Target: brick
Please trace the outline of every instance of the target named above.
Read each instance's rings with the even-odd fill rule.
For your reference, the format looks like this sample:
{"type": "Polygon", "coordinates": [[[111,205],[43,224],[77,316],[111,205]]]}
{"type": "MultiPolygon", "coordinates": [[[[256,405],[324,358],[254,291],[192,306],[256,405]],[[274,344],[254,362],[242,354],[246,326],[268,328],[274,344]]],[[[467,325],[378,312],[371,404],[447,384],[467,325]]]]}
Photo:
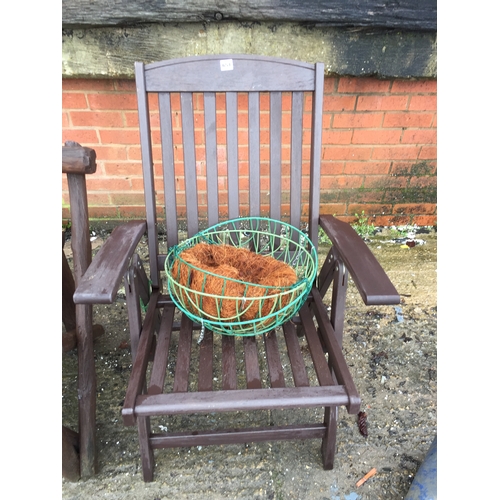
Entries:
{"type": "Polygon", "coordinates": [[[119,216],[124,219],[144,219],[146,216],[146,211],[145,207],[137,206],[121,206],[118,208],[119,216]]]}
{"type": "Polygon", "coordinates": [[[394,110],[406,110],[408,105],[408,96],[359,96],[357,101],[356,110],[359,111],[366,111],[385,110],[389,111],[394,110]]]}
{"type": "Polygon", "coordinates": [[[114,88],[118,91],[131,91],[135,92],[136,90],[136,86],[135,79],[120,79],[118,80],[114,80],[114,88]]]}
{"type": "Polygon", "coordinates": [[[131,205],[140,205],[145,206],[144,193],[128,192],[125,193],[118,193],[110,195],[110,201],[112,205],[120,206],[131,205]]]}
{"type": "Polygon", "coordinates": [[[69,120],[68,113],[64,112],[62,114],[62,127],[64,128],[69,126],[69,120]]]}
{"type": "Polygon", "coordinates": [[[363,176],[352,175],[352,176],[343,175],[341,176],[322,176],[322,182],[324,186],[330,189],[336,189],[340,188],[345,189],[354,189],[362,187],[363,183],[363,176]]]}
{"type": "Polygon", "coordinates": [[[107,111],[103,112],[83,111],[70,111],[69,113],[72,125],[76,127],[88,126],[93,127],[123,127],[124,124],[122,115],[120,111],[113,112],[107,111]]]}
{"type": "Polygon", "coordinates": [[[71,109],[87,109],[88,106],[85,94],[81,93],[67,92],[62,94],[62,107],[64,110],[71,109]]]}
{"type": "Polygon", "coordinates": [[[428,204],[398,204],[394,205],[393,209],[394,213],[407,214],[434,214],[436,205],[430,203],[428,204]]]}
{"type": "Polygon", "coordinates": [[[363,146],[355,147],[351,146],[347,147],[341,146],[323,146],[322,155],[322,160],[365,160],[369,159],[372,153],[372,148],[363,146]]]}
{"type": "Polygon", "coordinates": [[[436,188],[437,186],[437,175],[432,175],[434,176],[412,177],[409,182],[409,187],[414,188],[436,188]]]}
{"type": "Polygon", "coordinates": [[[363,211],[368,218],[367,224],[372,224],[374,217],[375,214],[381,214],[390,213],[392,209],[391,205],[383,204],[365,204],[351,203],[348,207],[347,213],[354,216],[353,222],[357,222],[358,218],[355,214],[361,215],[363,211]]]}
{"type": "Polygon", "coordinates": [[[354,110],[356,101],[356,96],[351,96],[325,95],[323,103],[323,110],[327,112],[328,111],[335,111],[354,110]]]}
{"type": "Polygon", "coordinates": [[[418,159],[433,159],[431,160],[437,159],[437,147],[435,146],[422,146],[422,147],[418,156],[418,159]]]}
{"type": "Polygon", "coordinates": [[[435,115],[431,113],[401,112],[403,113],[385,113],[382,126],[385,127],[401,127],[428,128],[432,126],[435,115]]]}
{"type": "MultiPolygon", "coordinates": [[[[139,125],[138,115],[137,111],[124,111],[123,114],[126,127],[131,127],[135,128],[140,126],[139,125]]],[[[152,117],[150,117],[152,127],[155,126],[159,126],[159,116],[160,115],[156,114],[152,117]],[[153,124],[154,121],[154,125],[153,124]]]]}
{"type": "Polygon", "coordinates": [[[73,141],[77,142],[83,146],[88,147],[92,147],[99,143],[97,134],[95,130],[87,129],[76,129],[70,128],[62,131],[62,142],[64,143],[67,141],[73,141]]]}
{"type": "Polygon", "coordinates": [[[102,159],[114,161],[112,160],[123,160],[127,159],[127,148],[124,146],[105,146],[100,145],[92,148],[96,151],[96,157],[98,162],[102,159]]]}
{"type": "Polygon", "coordinates": [[[324,82],[324,94],[328,94],[335,93],[336,91],[337,83],[339,79],[336,77],[325,77],[324,82]]]}
{"type": "Polygon", "coordinates": [[[378,162],[368,161],[362,162],[347,161],[345,164],[344,173],[348,175],[357,174],[371,175],[380,174],[388,174],[391,166],[391,162],[387,161],[383,162],[378,162]]]}
{"type": "Polygon", "coordinates": [[[322,161],[321,164],[321,175],[341,175],[344,171],[344,162],[328,161],[322,161]]]}
{"type": "Polygon", "coordinates": [[[109,205],[110,203],[110,197],[109,193],[102,193],[88,192],[87,195],[87,199],[89,207],[94,206],[100,206],[109,205]]]}
{"type": "Polygon", "coordinates": [[[323,144],[325,145],[346,144],[350,144],[353,133],[351,130],[347,131],[333,130],[329,130],[327,131],[323,131],[322,138],[323,144]]]}
{"type": "Polygon", "coordinates": [[[401,137],[401,129],[354,129],[352,139],[352,144],[399,144],[401,137]]]}
{"type": "Polygon", "coordinates": [[[333,115],[333,127],[338,128],[373,128],[381,126],[384,115],[381,113],[349,113],[346,112],[342,113],[337,113],[333,115]]]}
{"type": "Polygon", "coordinates": [[[395,160],[408,159],[406,160],[416,159],[420,150],[419,146],[402,145],[398,146],[386,146],[388,147],[380,146],[374,146],[371,156],[371,160],[381,160],[386,159],[391,160],[395,160]]]}
{"type": "Polygon", "coordinates": [[[90,176],[87,176],[87,191],[105,191],[109,192],[116,191],[126,191],[130,190],[131,186],[131,181],[126,179],[117,177],[107,178],[98,178],[90,176]]]}
{"type": "Polygon", "coordinates": [[[93,219],[108,218],[119,218],[119,212],[117,207],[107,206],[94,206],[89,208],[89,219],[95,218],[93,219]]]}
{"type": "Polygon", "coordinates": [[[415,144],[436,144],[437,137],[436,136],[436,129],[429,130],[417,129],[408,129],[403,132],[403,136],[401,140],[402,143],[415,144]]]}
{"type": "Polygon", "coordinates": [[[437,89],[437,81],[433,79],[403,80],[397,79],[393,81],[391,91],[393,93],[436,93],[437,89]]]}
{"type": "Polygon", "coordinates": [[[436,111],[437,107],[437,96],[423,96],[417,95],[410,97],[410,101],[408,109],[411,111],[436,111]]]}
{"type": "Polygon", "coordinates": [[[63,78],[62,83],[62,88],[63,92],[65,91],[80,90],[90,90],[95,91],[99,90],[104,91],[108,90],[111,91],[115,88],[112,80],[104,79],[73,79],[63,78]]]}
{"type": "Polygon", "coordinates": [[[89,108],[93,110],[137,110],[137,100],[135,94],[123,93],[88,93],[87,97],[89,104],[89,108]]]}
{"type": "Polygon", "coordinates": [[[375,78],[351,77],[342,77],[339,79],[338,90],[339,93],[374,93],[387,92],[390,90],[391,80],[383,80],[375,78]]]}
{"type": "Polygon", "coordinates": [[[437,224],[437,216],[435,215],[417,215],[413,217],[413,223],[417,225],[418,226],[436,226],[437,224]]]}
{"type": "Polygon", "coordinates": [[[135,162],[109,162],[107,161],[103,163],[103,167],[105,175],[114,176],[138,176],[142,178],[142,167],[141,163],[135,162]]]}
{"type": "Polygon", "coordinates": [[[132,145],[139,144],[139,131],[131,129],[123,129],[115,130],[112,129],[108,130],[100,130],[101,144],[130,144],[132,145]]]}
{"type": "Polygon", "coordinates": [[[335,216],[338,216],[346,213],[347,206],[343,203],[324,203],[320,201],[320,214],[331,214],[335,216]]]}
{"type": "MultiPolygon", "coordinates": [[[[364,184],[364,188],[368,189],[393,188],[405,188],[408,182],[406,177],[393,177],[385,175],[367,175],[364,184]]],[[[380,199],[380,193],[377,193],[378,199],[380,199]]]]}

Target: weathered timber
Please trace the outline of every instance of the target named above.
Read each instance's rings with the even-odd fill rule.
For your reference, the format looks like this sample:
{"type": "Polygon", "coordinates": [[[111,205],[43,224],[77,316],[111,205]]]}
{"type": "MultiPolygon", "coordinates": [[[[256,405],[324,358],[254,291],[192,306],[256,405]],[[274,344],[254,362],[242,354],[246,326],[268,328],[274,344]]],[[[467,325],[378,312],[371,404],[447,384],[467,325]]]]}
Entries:
{"type": "Polygon", "coordinates": [[[300,60],[313,63],[317,61],[325,62],[325,75],[372,76],[392,78],[433,78],[437,77],[436,32],[400,31],[384,29],[340,28],[329,26],[311,28],[297,23],[279,23],[265,22],[244,24],[236,21],[217,23],[147,24],[130,27],[111,27],[80,29],[64,29],[62,36],[62,77],[87,78],[132,78],[134,74],[134,61],[142,61],[146,63],[195,55],[218,54],[256,54],[300,60]]]}
{"type": "Polygon", "coordinates": [[[318,0],[314,2],[305,2],[301,0],[229,0],[221,1],[199,0],[151,0],[147,2],[140,0],[130,0],[126,2],[115,0],[62,0],[62,23],[64,28],[129,25],[140,23],[210,22],[232,20],[243,22],[265,22],[269,21],[288,22],[297,22],[344,27],[358,26],[418,30],[437,30],[437,0],[359,0],[355,1],[335,0],[318,0]]]}
{"type": "Polygon", "coordinates": [[[83,147],[79,144],[73,141],[67,141],[62,148],[62,172],[66,174],[93,174],[96,170],[96,151],[87,147],[83,147]]]}

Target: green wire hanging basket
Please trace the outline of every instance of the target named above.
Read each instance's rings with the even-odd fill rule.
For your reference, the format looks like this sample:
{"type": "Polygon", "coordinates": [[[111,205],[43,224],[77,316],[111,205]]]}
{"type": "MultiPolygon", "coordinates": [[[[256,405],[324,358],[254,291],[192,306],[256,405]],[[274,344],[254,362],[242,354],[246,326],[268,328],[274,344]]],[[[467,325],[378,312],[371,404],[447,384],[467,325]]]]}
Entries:
{"type": "Polygon", "coordinates": [[[241,336],[261,334],[269,331],[291,319],[305,302],[316,277],[318,265],[316,249],[307,235],[287,223],[262,217],[245,217],[219,223],[172,247],[167,254],[165,265],[169,294],[177,307],[191,319],[216,333],[241,336]]]}

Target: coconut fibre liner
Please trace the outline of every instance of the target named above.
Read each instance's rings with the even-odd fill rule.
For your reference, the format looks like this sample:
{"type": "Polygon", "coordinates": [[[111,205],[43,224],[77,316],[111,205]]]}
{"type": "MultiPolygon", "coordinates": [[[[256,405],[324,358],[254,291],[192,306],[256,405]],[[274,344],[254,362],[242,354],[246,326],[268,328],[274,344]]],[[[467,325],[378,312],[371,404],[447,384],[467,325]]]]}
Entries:
{"type": "Polygon", "coordinates": [[[294,294],[281,293],[298,282],[297,275],[291,266],[270,256],[256,254],[248,249],[229,245],[214,245],[201,242],[181,252],[172,265],[171,274],[179,284],[183,286],[180,298],[185,306],[194,314],[198,314],[202,311],[209,319],[247,321],[263,317],[286,306],[294,294]]]}

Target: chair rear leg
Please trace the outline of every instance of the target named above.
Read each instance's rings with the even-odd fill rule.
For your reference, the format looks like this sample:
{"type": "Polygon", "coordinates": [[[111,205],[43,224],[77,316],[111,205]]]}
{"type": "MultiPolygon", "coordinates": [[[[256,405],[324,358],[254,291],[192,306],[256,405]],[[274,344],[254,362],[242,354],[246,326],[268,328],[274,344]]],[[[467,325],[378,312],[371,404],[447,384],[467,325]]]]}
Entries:
{"type": "Polygon", "coordinates": [[[150,418],[148,417],[138,417],[137,420],[140,450],[143,473],[143,478],[145,482],[149,482],[153,481],[154,467],[154,456],[152,447],[151,447],[149,438],[151,433],[150,418]]]}
{"type": "Polygon", "coordinates": [[[326,431],[322,441],[322,445],[321,449],[322,453],[323,466],[325,470],[333,470],[334,458],[336,447],[337,421],[338,413],[338,407],[334,406],[335,407],[326,407],[325,409],[324,422],[326,426],[326,431]]]}

